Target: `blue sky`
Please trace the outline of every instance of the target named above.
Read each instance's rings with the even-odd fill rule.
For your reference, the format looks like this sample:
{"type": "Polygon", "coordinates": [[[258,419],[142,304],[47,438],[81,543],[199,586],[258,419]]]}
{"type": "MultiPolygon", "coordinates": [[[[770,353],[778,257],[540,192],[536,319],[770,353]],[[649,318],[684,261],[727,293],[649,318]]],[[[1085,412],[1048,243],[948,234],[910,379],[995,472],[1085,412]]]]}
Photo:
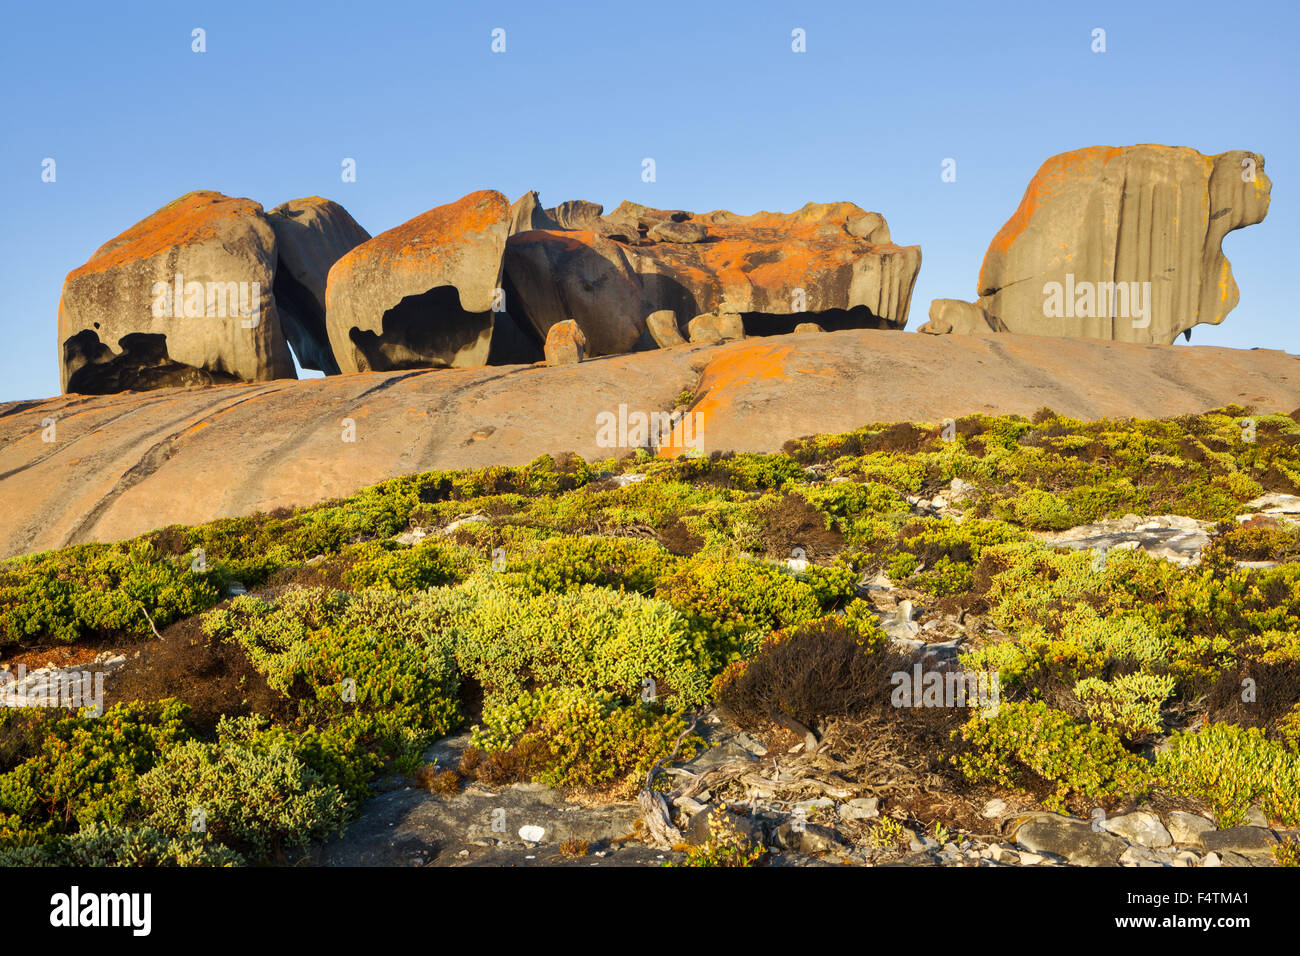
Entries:
{"type": "Polygon", "coordinates": [[[286,2],[120,3],[6,4],[0,16],[0,325],[0,401],[57,394],[56,312],[63,278],[105,241],[187,190],[214,189],[271,205],[313,193],[336,199],[374,234],[478,188],[497,188],[512,198],[536,188],[547,205],[572,198],[694,209],[793,210],[808,201],[848,200],[885,214],[896,242],[922,245],[923,259],[908,327],[918,327],[934,297],[972,298],[983,253],[1044,158],[1093,144],[1168,143],[1212,153],[1237,148],[1261,152],[1274,187],[1268,219],[1228,237],[1224,245],[1241,289],[1241,303],[1220,328],[1197,326],[1192,343],[1300,351],[1292,287],[1300,245],[1296,42],[1300,5],[1287,2],[1091,2],[1053,13],[1051,3],[915,3],[809,2],[489,3],[286,2]],[[340,182],[343,158],[357,160],[357,182],[340,182]],[[191,30],[206,30],[207,53],[191,52],[191,30]],[[956,159],[957,182],[940,181],[944,158],[956,159]],[[805,30],[807,52],[791,52],[791,30],[805,30]],[[1090,51],[1096,27],[1106,29],[1106,53],[1090,51]],[[506,30],[506,52],[491,52],[494,28],[506,30]],[[45,157],[56,160],[57,181],[41,182],[45,157]],[[645,156],[656,161],[656,182],[640,178],[645,156]]]}

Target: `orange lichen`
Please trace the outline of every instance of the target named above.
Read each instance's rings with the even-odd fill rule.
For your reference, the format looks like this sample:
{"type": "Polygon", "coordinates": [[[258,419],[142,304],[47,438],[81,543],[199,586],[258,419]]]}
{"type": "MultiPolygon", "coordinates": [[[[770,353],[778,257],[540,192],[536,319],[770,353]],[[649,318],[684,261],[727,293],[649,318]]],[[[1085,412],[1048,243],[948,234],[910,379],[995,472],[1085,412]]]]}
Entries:
{"type": "Polygon", "coordinates": [[[100,273],[134,260],[147,259],[175,247],[207,241],[219,235],[223,222],[263,211],[261,205],[249,199],[228,197],[216,191],[197,191],[186,194],[163,207],[100,247],[87,263],[70,273],[67,278],[69,282],[85,275],[100,273]]]}
{"type": "Polygon", "coordinates": [[[1087,176],[1091,168],[1108,162],[1122,154],[1123,150],[1116,147],[1094,146],[1056,155],[1044,162],[1030,182],[1017,209],[996,234],[989,246],[979,276],[979,288],[981,292],[987,288],[995,258],[1006,254],[1028,226],[1037,210],[1072,180],[1087,176]]]}
{"type": "Polygon", "coordinates": [[[398,226],[386,231],[359,245],[335,263],[332,269],[334,282],[363,265],[369,266],[380,264],[386,269],[429,271],[439,269],[439,263],[453,256],[455,247],[469,241],[472,236],[509,221],[509,204],[503,195],[493,190],[480,190],[469,194],[455,202],[437,207],[398,226]]]}
{"type": "Polygon", "coordinates": [[[705,448],[707,452],[708,424],[712,417],[730,407],[735,389],[745,383],[756,380],[787,381],[791,374],[788,362],[797,355],[791,347],[779,344],[745,342],[724,348],[707,365],[701,377],[698,400],[688,409],[688,416],[701,416],[688,423],[680,422],[675,426],[669,439],[659,447],[658,454],[665,457],[675,457],[696,446],[694,440],[687,441],[686,430],[697,439],[702,428],[705,448]]]}

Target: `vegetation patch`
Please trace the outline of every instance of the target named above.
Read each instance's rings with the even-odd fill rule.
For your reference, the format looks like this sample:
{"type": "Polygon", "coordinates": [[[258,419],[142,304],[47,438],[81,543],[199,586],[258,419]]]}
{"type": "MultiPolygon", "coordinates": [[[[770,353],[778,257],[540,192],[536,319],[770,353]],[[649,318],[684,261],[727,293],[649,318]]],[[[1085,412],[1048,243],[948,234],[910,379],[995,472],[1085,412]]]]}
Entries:
{"type": "MultiPolygon", "coordinates": [[[[780,454],[722,454],[670,461],[640,454],[600,463],[546,456],[525,464],[399,477],[314,507],[160,529],[125,542],[81,545],[0,562],[0,663],[35,660],[46,649],[72,647],[83,661],[108,648],[128,658],[107,680],[104,713],[28,707],[0,710],[0,863],[26,865],[228,865],[273,862],[339,832],[387,777],[451,795],[469,778],[486,787],[527,780],[626,799],[672,749],[693,715],[717,703],[752,734],[835,743],[838,783],[911,796],[913,808],[960,804],[970,792],[1008,788],[1046,807],[1083,813],[1149,799],[1196,803],[1230,826],[1256,806],[1274,823],[1300,826],[1300,532],[1288,518],[1253,514],[1259,494],[1300,491],[1300,425],[1292,418],[1235,408],[1165,420],[1071,420],[1045,409],[1033,416],[969,416],[950,423],[887,423],[790,442],[780,454]],[[1074,551],[1047,546],[1042,534],[1126,515],[1178,514],[1212,523],[1212,541],[1194,565],[1180,566],[1138,550],[1074,551]],[[893,699],[897,674],[915,665],[917,652],[895,638],[924,632],[930,642],[960,634],[960,658],[942,666],[997,677],[1001,696],[996,709],[898,707],[893,699]],[[467,726],[474,738],[459,768],[435,767],[424,756],[433,741],[467,726]],[[909,606],[877,603],[882,577],[909,606]]],[[[762,849],[723,831],[687,854],[687,865],[754,865],[762,849]]],[[[888,820],[876,824],[882,843],[898,843],[888,820]]],[[[677,758],[694,755],[703,742],[687,736],[677,758]]]]}

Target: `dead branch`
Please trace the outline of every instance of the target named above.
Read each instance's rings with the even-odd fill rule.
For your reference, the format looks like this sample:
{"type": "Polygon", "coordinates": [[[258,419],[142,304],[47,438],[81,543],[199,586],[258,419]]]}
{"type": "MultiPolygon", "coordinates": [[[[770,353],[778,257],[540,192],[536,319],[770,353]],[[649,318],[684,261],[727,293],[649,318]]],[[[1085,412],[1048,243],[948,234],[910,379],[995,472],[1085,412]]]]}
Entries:
{"type": "Polygon", "coordinates": [[[663,763],[675,760],[685,739],[694,730],[699,716],[693,716],[689,724],[678,737],[671,753],[667,758],[661,758],[654,763],[647,774],[644,786],[638,795],[638,803],[644,819],[651,843],[660,848],[669,848],[682,842],[682,834],[673,824],[668,804],[663,795],[653,789],[653,785],[663,763]]]}
{"type": "Polygon", "coordinates": [[[162,639],[162,636],[156,627],[143,602],[138,602],[145,617],[148,622],[151,629],[157,638],[162,639]]]}

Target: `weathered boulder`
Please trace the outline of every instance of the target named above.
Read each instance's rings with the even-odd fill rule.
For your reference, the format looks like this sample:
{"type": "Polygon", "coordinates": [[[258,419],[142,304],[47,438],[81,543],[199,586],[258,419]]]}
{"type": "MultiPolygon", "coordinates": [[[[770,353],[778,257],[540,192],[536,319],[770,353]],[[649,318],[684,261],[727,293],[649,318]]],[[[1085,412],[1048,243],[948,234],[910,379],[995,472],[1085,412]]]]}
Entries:
{"type": "Polygon", "coordinates": [[[576,322],[568,320],[556,323],[549,329],[545,343],[545,363],[550,366],[577,364],[585,358],[586,339],[576,322]]]}
{"type": "Polygon", "coordinates": [[[275,234],[278,262],[274,282],[275,299],[283,331],[301,366],[334,375],[340,371],[330,346],[325,313],[327,279],[330,269],[339,258],[371,237],[342,206],[329,200],[314,196],[285,202],[271,210],[266,216],[275,234]]]}
{"type": "Polygon", "coordinates": [[[693,213],[680,209],[659,209],[625,200],[610,213],[601,217],[590,227],[600,230],[604,234],[611,234],[617,232],[630,233],[634,244],[636,239],[646,240],[646,244],[657,240],[647,234],[659,225],[683,224],[694,218],[693,213]]]}
{"type": "Polygon", "coordinates": [[[1202,845],[1207,849],[1221,853],[1230,852],[1249,854],[1271,852],[1271,847],[1279,841],[1272,829],[1260,826],[1238,826],[1221,830],[1207,831],[1201,835],[1202,845]]]}
{"type": "Polygon", "coordinates": [[[539,229],[555,229],[560,227],[547,214],[541,206],[538,193],[534,190],[524,194],[511,205],[511,221],[508,235],[539,229]]]}
{"type": "Polygon", "coordinates": [[[793,334],[816,333],[824,333],[826,330],[816,323],[810,322],[805,322],[797,324],[793,330],[793,334]]]}
{"type": "Polygon", "coordinates": [[[59,304],[58,333],[62,391],[97,394],[170,386],[295,378],[292,360],[282,333],[273,291],[277,260],[276,237],[259,203],[210,191],[196,191],[178,198],[100,247],[85,264],[68,274],[59,304]]]}
{"type": "Polygon", "coordinates": [[[1104,827],[1107,831],[1121,837],[1131,843],[1147,847],[1166,847],[1173,843],[1170,833],[1163,824],[1157,814],[1149,811],[1138,811],[1105,819],[1104,827]]]}
{"type": "Polygon", "coordinates": [[[555,224],[554,228],[566,230],[579,230],[588,229],[603,213],[602,205],[582,200],[571,200],[544,210],[545,215],[555,224]]]}
{"type": "Polygon", "coordinates": [[[831,852],[844,846],[845,841],[835,829],[825,826],[798,821],[781,823],[773,835],[773,842],[780,848],[809,855],[831,852]]]}
{"type": "Polygon", "coordinates": [[[891,241],[888,225],[881,214],[874,212],[868,212],[861,216],[850,218],[846,223],[846,228],[850,235],[861,238],[873,243],[887,243],[891,241]]]}
{"type": "Polygon", "coordinates": [[[647,318],[647,329],[656,344],[661,348],[666,348],[684,344],[686,341],[681,334],[676,317],[671,310],[660,310],[650,314],[647,318]]]}
{"type": "Polygon", "coordinates": [[[705,241],[708,235],[707,229],[703,225],[692,222],[677,222],[672,220],[657,223],[647,230],[647,237],[658,242],[685,243],[696,243],[705,241]]]}
{"type": "Polygon", "coordinates": [[[745,338],[745,332],[742,315],[732,312],[718,314],[708,313],[694,317],[688,325],[688,333],[692,342],[705,341],[727,341],[745,338]]]}
{"type": "Polygon", "coordinates": [[[1089,823],[1055,814],[1041,813],[1012,828],[1011,836],[1019,845],[1036,854],[1048,853],[1065,858],[1072,864],[1087,866],[1115,866],[1128,845],[1123,839],[1100,830],[1093,830],[1089,823]]]}
{"type": "MultiPolygon", "coordinates": [[[[979,274],[976,304],[1012,332],[1168,344],[1197,323],[1220,324],[1238,301],[1238,289],[1220,245],[1227,232],[1261,222],[1267,213],[1271,186],[1260,154],[1238,150],[1207,156],[1189,148],[1152,145],[1089,147],[1048,158],[1032,179],[1017,210],[992,240],[979,274]]],[[[971,331],[955,321],[952,331],[971,331]]]]}
{"type": "Polygon", "coordinates": [[[703,345],[717,345],[723,342],[722,336],[713,325],[697,323],[693,319],[694,327],[688,329],[690,344],[703,345]]]}
{"type": "Polygon", "coordinates": [[[793,214],[761,213],[744,217],[722,210],[700,215],[678,209],[657,209],[625,201],[607,216],[593,203],[571,202],[545,211],[560,228],[535,229],[512,235],[506,245],[506,284],[529,323],[543,336],[552,323],[571,317],[584,329],[595,355],[661,344],[646,328],[649,314],[669,310],[682,321],[703,314],[733,313],[740,316],[747,334],[789,333],[802,321],[814,321],[826,329],[904,327],[921,256],[919,247],[894,246],[883,218],[849,203],[809,204],[793,214]]]}
{"type": "Polygon", "coordinates": [[[509,237],[505,254],[505,279],[509,294],[509,310],[526,320],[544,339],[553,324],[571,319],[584,331],[592,355],[617,354],[633,350],[646,335],[646,309],[641,287],[619,244],[593,232],[536,230],[509,237]]]}
{"type": "Polygon", "coordinates": [[[484,365],[488,360],[494,323],[493,304],[499,304],[503,255],[511,220],[510,205],[499,191],[476,191],[453,203],[437,207],[354,248],[336,262],[329,272],[327,292],[328,337],[341,372],[484,365]]]}
{"type": "Polygon", "coordinates": [[[954,333],[969,334],[985,332],[1007,332],[1007,328],[1000,320],[990,315],[978,305],[960,300],[950,299],[936,299],[931,302],[929,310],[929,321],[920,327],[917,331],[932,334],[947,334],[954,333]]]}
{"type": "Polygon", "coordinates": [[[1216,825],[1201,815],[1180,811],[1171,811],[1164,820],[1172,840],[1175,844],[1186,845],[1203,846],[1203,837],[1205,833],[1216,830],[1216,825]]]}
{"type": "Polygon", "coordinates": [[[745,217],[723,210],[692,216],[679,210],[640,210],[640,222],[660,221],[646,232],[658,234],[692,225],[706,229],[706,241],[671,241],[629,244],[625,250],[630,265],[640,277],[649,306],[672,309],[679,315],[727,312],[742,314],[750,334],[789,332],[801,321],[815,320],[825,328],[902,328],[906,323],[911,294],[921,259],[920,247],[900,247],[889,242],[882,217],[871,233],[886,236],[880,243],[853,234],[848,225],[870,215],[852,203],[808,204],[793,214],[762,212],[745,217]],[[677,224],[678,215],[691,217],[677,224]]]}

